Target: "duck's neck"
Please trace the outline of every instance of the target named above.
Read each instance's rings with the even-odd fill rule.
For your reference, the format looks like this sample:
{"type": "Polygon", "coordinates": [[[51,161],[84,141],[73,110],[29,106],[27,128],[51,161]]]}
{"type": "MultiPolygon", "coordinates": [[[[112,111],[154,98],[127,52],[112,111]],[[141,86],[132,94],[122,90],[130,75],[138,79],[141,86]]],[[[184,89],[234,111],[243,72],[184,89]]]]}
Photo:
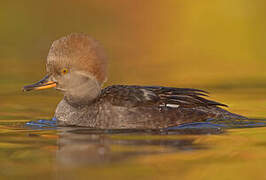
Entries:
{"type": "Polygon", "coordinates": [[[86,83],[83,83],[68,91],[63,95],[65,95],[65,99],[70,105],[75,106],[79,106],[90,105],[99,95],[101,91],[101,87],[97,81],[95,80],[91,80],[86,81],[86,83]]]}

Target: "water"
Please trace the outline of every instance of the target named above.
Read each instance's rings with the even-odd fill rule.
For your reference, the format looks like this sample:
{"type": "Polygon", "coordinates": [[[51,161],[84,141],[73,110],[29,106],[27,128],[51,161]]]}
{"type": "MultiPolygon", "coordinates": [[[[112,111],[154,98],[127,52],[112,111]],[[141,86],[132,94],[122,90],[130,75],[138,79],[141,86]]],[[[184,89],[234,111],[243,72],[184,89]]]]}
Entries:
{"type": "MultiPolygon", "coordinates": [[[[37,130],[24,127],[25,122],[9,121],[10,125],[0,125],[1,138],[0,147],[0,156],[1,160],[0,169],[1,178],[11,179],[15,178],[24,179],[30,179],[38,177],[38,179],[86,179],[89,177],[93,179],[173,179],[177,177],[183,179],[229,179],[233,178],[246,179],[253,177],[260,179],[264,179],[265,147],[266,128],[252,128],[223,130],[215,129],[197,130],[160,132],[156,131],[107,131],[91,130],[84,128],[57,128],[56,130],[46,129],[37,130]],[[216,173],[220,173],[219,177],[216,173]]],[[[6,124],[7,122],[0,121],[1,124],[6,124]]]]}

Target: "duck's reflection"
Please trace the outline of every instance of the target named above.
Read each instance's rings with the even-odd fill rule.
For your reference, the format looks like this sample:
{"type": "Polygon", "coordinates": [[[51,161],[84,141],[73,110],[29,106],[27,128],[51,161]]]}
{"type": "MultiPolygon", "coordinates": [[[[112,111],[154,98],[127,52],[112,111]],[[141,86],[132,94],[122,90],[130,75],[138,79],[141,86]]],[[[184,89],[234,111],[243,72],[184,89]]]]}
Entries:
{"type": "MultiPolygon", "coordinates": [[[[195,136],[166,135],[161,132],[140,132],[128,131],[124,132],[120,131],[98,131],[86,129],[81,129],[65,128],[59,130],[57,158],[57,163],[59,163],[61,167],[77,167],[87,165],[93,165],[111,163],[142,155],[149,155],[161,153],[172,153],[180,151],[191,151],[204,148],[204,146],[194,144],[195,136]]],[[[195,132],[195,130],[190,132],[195,132]]]]}

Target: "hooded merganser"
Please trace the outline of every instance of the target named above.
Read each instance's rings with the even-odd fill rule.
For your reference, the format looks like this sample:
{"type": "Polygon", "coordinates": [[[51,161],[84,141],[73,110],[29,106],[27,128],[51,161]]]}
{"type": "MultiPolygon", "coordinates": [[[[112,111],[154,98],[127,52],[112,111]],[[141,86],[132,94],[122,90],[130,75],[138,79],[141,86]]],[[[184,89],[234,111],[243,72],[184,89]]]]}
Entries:
{"type": "Polygon", "coordinates": [[[59,126],[83,126],[102,129],[160,129],[187,123],[204,121],[210,119],[241,119],[246,117],[231,113],[219,107],[226,105],[203,98],[208,95],[205,91],[196,89],[153,86],[141,86],[115,85],[107,87],[103,89],[101,88],[107,77],[107,62],[105,54],[102,48],[96,40],[85,34],[74,33],[54,41],[48,54],[46,67],[48,74],[42,80],[35,84],[24,87],[24,91],[43,89],[54,87],[64,93],[64,98],[58,105],[55,112],[55,117],[59,126]]]}

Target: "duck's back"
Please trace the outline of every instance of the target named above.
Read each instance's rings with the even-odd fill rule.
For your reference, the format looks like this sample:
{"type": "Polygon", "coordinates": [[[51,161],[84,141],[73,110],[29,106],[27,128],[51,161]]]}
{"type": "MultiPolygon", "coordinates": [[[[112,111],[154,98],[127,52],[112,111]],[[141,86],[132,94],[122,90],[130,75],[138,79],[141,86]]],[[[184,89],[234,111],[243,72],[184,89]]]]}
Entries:
{"type": "Polygon", "coordinates": [[[99,110],[97,117],[97,122],[95,125],[96,128],[107,128],[118,129],[123,128],[136,129],[154,129],[170,127],[185,123],[204,121],[211,118],[231,118],[235,119],[244,117],[229,112],[219,107],[220,106],[226,106],[226,105],[203,98],[208,94],[204,91],[195,89],[149,86],[136,86],[114,85],[103,89],[99,97],[94,101],[99,110]]]}

